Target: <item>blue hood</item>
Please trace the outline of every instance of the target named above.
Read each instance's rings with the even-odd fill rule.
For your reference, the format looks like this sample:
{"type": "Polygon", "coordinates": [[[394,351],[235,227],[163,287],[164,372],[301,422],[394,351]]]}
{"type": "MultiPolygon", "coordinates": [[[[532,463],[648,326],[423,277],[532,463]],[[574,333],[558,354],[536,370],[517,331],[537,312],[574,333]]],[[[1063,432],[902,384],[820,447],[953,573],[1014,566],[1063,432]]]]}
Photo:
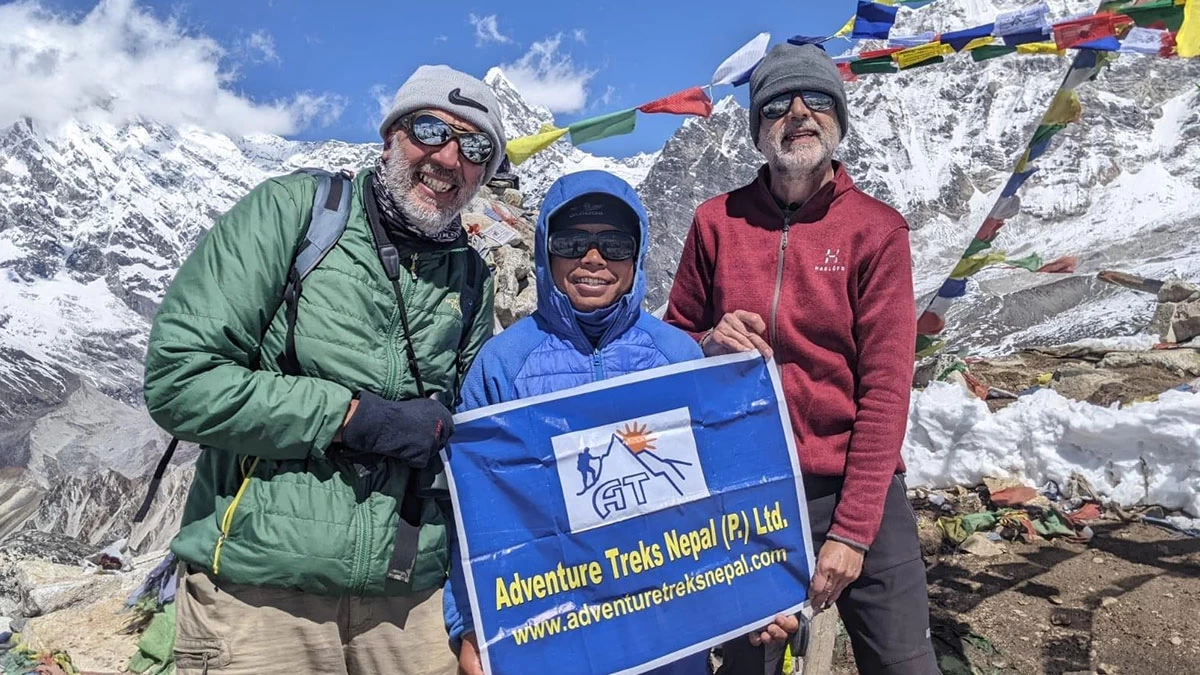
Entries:
{"type": "Polygon", "coordinates": [[[586,353],[594,348],[578,324],[575,310],[566,296],[556,286],[551,276],[548,247],[548,220],[563,205],[581,195],[592,193],[605,193],[621,199],[633,209],[638,217],[640,229],[640,242],[635,268],[635,279],[630,291],[620,298],[608,318],[609,325],[596,348],[601,348],[628,329],[639,319],[646,286],[643,265],[649,241],[648,232],[648,218],[644,207],[633,188],[621,178],[605,171],[589,170],[566,175],[557,180],[549,189],[543,201],[535,233],[535,261],[538,302],[537,314],[555,332],[586,353]]]}

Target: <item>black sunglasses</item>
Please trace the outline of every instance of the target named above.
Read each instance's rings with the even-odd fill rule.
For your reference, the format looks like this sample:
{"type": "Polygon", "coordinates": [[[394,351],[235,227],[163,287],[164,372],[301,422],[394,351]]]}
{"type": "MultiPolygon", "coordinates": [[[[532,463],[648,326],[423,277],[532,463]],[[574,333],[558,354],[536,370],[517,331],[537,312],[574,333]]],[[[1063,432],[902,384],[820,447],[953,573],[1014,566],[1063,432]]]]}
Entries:
{"type": "Polygon", "coordinates": [[[596,233],[578,229],[565,229],[551,233],[549,237],[549,250],[551,255],[571,259],[583,258],[591,248],[595,247],[604,259],[610,261],[621,261],[633,258],[637,251],[637,241],[631,234],[616,230],[608,230],[596,233]]]}
{"type": "Polygon", "coordinates": [[[787,92],[773,98],[762,106],[761,113],[766,119],[777,119],[785,115],[791,107],[793,99],[799,95],[807,109],[816,112],[826,112],[833,109],[835,105],[835,99],[826,93],[808,90],[787,92]]]}
{"type": "Polygon", "coordinates": [[[491,138],[486,134],[479,132],[465,132],[456,130],[443,120],[430,113],[418,113],[402,120],[401,124],[410,134],[412,138],[423,145],[439,147],[454,139],[458,140],[460,154],[471,163],[481,165],[487,163],[493,154],[494,148],[491,138]]]}

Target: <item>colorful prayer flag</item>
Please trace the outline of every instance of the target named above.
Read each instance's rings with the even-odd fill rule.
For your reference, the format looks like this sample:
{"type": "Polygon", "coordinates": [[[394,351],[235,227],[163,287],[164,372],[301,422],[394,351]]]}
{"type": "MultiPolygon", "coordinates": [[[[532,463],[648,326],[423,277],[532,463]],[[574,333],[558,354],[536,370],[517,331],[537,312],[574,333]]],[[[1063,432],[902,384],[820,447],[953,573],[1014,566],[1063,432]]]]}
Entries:
{"type": "Polygon", "coordinates": [[[970,52],[973,60],[976,62],[980,62],[1016,53],[1017,48],[1003,45],[991,45],[987,46],[981,46],[974,49],[970,52]]]}
{"type": "Polygon", "coordinates": [[[838,63],[837,66],[843,82],[854,82],[858,81],[858,77],[851,68],[850,63],[838,63]]]}
{"type": "Polygon", "coordinates": [[[918,35],[906,36],[893,36],[888,39],[888,46],[908,48],[920,46],[935,41],[935,32],[930,31],[918,35]]]}
{"type": "Polygon", "coordinates": [[[1184,7],[1184,18],[1176,38],[1177,50],[1178,55],[1183,58],[1190,58],[1200,55],[1200,0],[1186,0],[1184,7]]]}
{"type": "Polygon", "coordinates": [[[950,32],[941,34],[941,42],[950,45],[957,51],[962,51],[975,41],[986,38],[990,43],[992,36],[992,32],[995,24],[993,23],[964,30],[950,32]]]}
{"type": "MultiPolygon", "coordinates": [[[[973,39],[963,47],[960,51],[971,52],[981,47],[996,46],[995,38],[991,36],[987,36],[973,39]]],[[[1002,44],[998,46],[1003,46],[1002,44]]]]}
{"type": "Polygon", "coordinates": [[[905,49],[901,47],[890,47],[882,49],[864,51],[859,54],[859,58],[863,60],[869,60],[884,57],[889,57],[905,49]]]}
{"type": "Polygon", "coordinates": [[[1050,11],[1047,3],[1043,2],[1022,9],[1001,13],[996,19],[992,34],[999,37],[1003,37],[1033,32],[1045,32],[1048,28],[1048,18],[1050,11]]]}
{"type": "Polygon", "coordinates": [[[975,274],[985,268],[1005,261],[1007,257],[1006,253],[1002,251],[999,251],[984,255],[975,255],[961,259],[949,276],[954,279],[964,279],[975,274]]]}
{"type": "Polygon", "coordinates": [[[695,115],[706,118],[710,116],[712,111],[712,102],[701,87],[694,87],[648,102],[637,108],[641,112],[650,114],[657,113],[664,113],[684,115],[695,115]]]}
{"type": "Polygon", "coordinates": [[[1159,0],[1161,1],[1122,9],[1118,11],[1133,20],[1138,27],[1165,30],[1173,32],[1180,30],[1184,19],[1184,7],[1171,0],[1159,0]]]}
{"type": "Polygon", "coordinates": [[[867,0],[858,0],[856,18],[851,36],[856,39],[887,39],[895,20],[898,8],[867,0]]]}
{"type": "Polygon", "coordinates": [[[936,296],[946,298],[957,298],[965,295],[967,288],[967,280],[964,278],[952,278],[946,280],[938,292],[936,296]]]}
{"type": "Polygon", "coordinates": [[[1044,125],[1063,125],[1078,122],[1082,115],[1082,105],[1077,92],[1072,90],[1061,90],[1056,96],[1041,122],[1044,125]]]}
{"type": "Polygon", "coordinates": [[[509,140],[506,145],[506,152],[512,165],[519,165],[535,154],[545,149],[567,133],[569,129],[563,128],[555,128],[550,125],[546,125],[536,134],[509,140]]]}
{"type": "Polygon", "coordinates": [[[637,108],[633,108],[612,113],[577,122],[568,126],[572,144],[577,146],[584,143],[633,132],[635,127],[637,108]]]}
{"type": "Polygon", "coordinates": [[[1033,42],[1016,46],[1017,53],[1024,55],[1064,55],[1065,51],[1059,48],[1055,42],[1033,42]]]}
{"type": "Polygon", "coordinates": [[[741,47],[721,63],[714,72],[711,81],[711,85],[731,84],[749,74],[766,53],[770,38],[770,34],[765,32],[758,35],[741,47]]]}
{"type": "Polygon", "coordinates": [[[938,42],[934,42],[900,51],[892,56],[902,70],[922,64],[931,63],[949,53],[953,53],[953,48],[938,42]]]}
{"type": "Polygon", "coordinates": [[[1044,29],[1039,29],[1028,32],[1007,35],[1003,37],[1004,45],[1015,47],[1026,44],[1041,42],[1051,35],[1049,28],[1044,29]]]}
{"type": "Polygon", "coordinates": [[[1038,268],[1042,267],[1043,261],[1039,255],[1035,254],[1031,254],[1023,258],[1017,259],[1008,259],[1004,261],[1004,265],[1025,269],[1031,272],[1036,272],[1038,268]]]}
{"type": "Polygon", "coordinates": [[[1052,29],[1055,41],[1059,49],[1065,49],[1072,48],[1107,37],[1113,37],[1117,34],[1118,16],[1108,12],[1104,12],[1079,19],[1054,24],[1052,29]]]}
{"type": "Polygon", "coordinates": [[[1078,267],[1079,261],[1079,257],[1070,255],[1062,257],[1050,262],[1035,270],[1038,273],[1074,273],[1078,267]]]}
{"type": "Polygon", "coordinates": [[[848,37],[853,31],[857,16],[853,14],[838,31],[834,33],[832,37],[837,38],[841,38],[848,37]]]}
{"type": "Polygon", "coordinates": [[[1116,36],[1107,36],[1095,40],[1078,45],[1078,49],[1085,49],[1112,52],[1116,52],[1120,50],[1121,42],[1116,36]]]}
{"type": "Polygon", "coordinates": [[[1014,172],[1006,184],[1005,188],[1001,191],[1001,196],[1011,196],[1016,194],[1027,180],[1036,172],[1036,168],[1032,170],[1021,172],[1014,172]]]}
{"type": "Polygon", "coordinates": [[[851,72],[855,74],[887,74],[899,72],[893,60],[889,56],[870,59],[866,59],[853,62],[849,64],[851,72]]]}

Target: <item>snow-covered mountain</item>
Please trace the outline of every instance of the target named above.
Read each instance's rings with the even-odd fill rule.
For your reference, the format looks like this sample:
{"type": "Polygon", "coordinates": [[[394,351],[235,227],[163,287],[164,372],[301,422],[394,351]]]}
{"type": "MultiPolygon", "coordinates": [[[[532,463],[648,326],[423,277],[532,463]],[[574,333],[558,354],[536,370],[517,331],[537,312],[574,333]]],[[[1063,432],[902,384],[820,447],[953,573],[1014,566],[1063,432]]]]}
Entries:
{"type": "MultiPolygon", "coordinates": [[[[993,246],[1017,257],[1036,251],[1047,261],[1069,253],[1081,257],[1079,271],[1072,275],[1035,275],[1021,270],[991,269],[972,277],[969,295],[949,313],[945,335],[951,344],[994,353],[1018,345],[1127,334],[1146,323],[1153,311],[1153,299],[1096,282],[1097,271],[1111,267],[1154,277],[1200,277],[1200,151],[1195,142],[1200,136],[1200,62],[1124,54],[1095,80],[1080,87],[1083,119],[1058,135],[1021,193],[1022,213],[1009,221],[993,246]]],[[[836,154],[862,189],[899,209],[911,223],[917,296],[926,301],[937,290],[992,206],[1070,64],[1070,56],[1014,56],[978,63],[965,54],[950,57],[946,63],[890,75],[866,75],[847,85],[852,129],[836,154]]],[[[650,258],[650,306],[664,302],[694,205],[706,197],[745,183],[762,159],[749,144],[747,113],[731,101],[720,103],[711,120],[689,119],[668,143],[641,188],[656,227],[650,258]]],[[[894,36],[961,29],[989,22],[1000,12],[1022,7],[1020,0],[970,0],[913,10],[901,8],[894,36]]],[[[1052,17],[1060,18],[1095,8],[1084,0],[1051,0],[1052,17]]],[[[869,40],[856,48],[873,49],[884,45],[869,40]]]]}
{"type": "MultiPolygon", "coordinates": [[[[264,178],[303,166],[359,168],[373,163],[379,144],[299,143],[272,136],[231,138],[192,127],[175,128],[144,121],[123,126],[72,123],[51,134],[24,122],[0,131],[0,532],[31,524],[95,540],[126,534],[115,513],[132,511],[165,438],[141,408],[142,363],[150,321],[175,270],[215,217],[264,178]]],[[[1200,276],[1200,149],[1200,101],[1196,92],[1200,63],[1124,55],[1095,81],[1082,87],[1083,121],[1060,134],[1021,194],[1023,207],[995,244],[1013,254],[1080,255],[1080,272],[1065,276],[1036,275],[1020,270],[988,270],[971,279],[970,292],[949,314],[946,335],[952,344],[990,352],[1014,345],[1136,332],[1153,310],[1151,299],[1095,282],[1095,271],[1112,267],[1149,276],[1200,276]]],[[[852,127],[838,155],[864,190],[894,205],[910,219],[918,296],[932,295],[986,214],[1069,64],[1069,58],[1013,56],[978,64],[959,54],[944,64],[893,75],[867,75],[849,86],[852,127]]],[[[640,189],[652,219],[649,306],[664,302],[694,208],[704,199],[749,181],[762,159],[749,142],[747,110],[725,96],[708,119],[689,118],[659,152],[623,159],[592,156],[562,140],[517,168],[528,204],[536,205],[551,182],[567,171],[601,167],[621,175],[640,189]]],[[[1018,5],[1017,0],[969,0],[901,11],[895,35],[974,26],[1018,5]]],[[[529,105],[497,68],[485,77],[500,99],[509,137],[534,133],[554,118],[547,110],[529,105]]],[[[164,519],[187,483],[184,468],[169,474],[167,504],[150,519],[164,519]]],[[[1080,0],[1050,0],[1055,18],[1091,8],[1080,0]]]]}

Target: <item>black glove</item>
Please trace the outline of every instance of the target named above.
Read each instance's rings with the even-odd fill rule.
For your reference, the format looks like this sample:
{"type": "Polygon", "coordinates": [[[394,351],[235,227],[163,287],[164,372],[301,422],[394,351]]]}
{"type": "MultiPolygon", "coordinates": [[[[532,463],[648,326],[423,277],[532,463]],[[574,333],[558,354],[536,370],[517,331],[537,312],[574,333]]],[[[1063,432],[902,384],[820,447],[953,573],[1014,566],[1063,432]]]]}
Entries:
{"type": "Polygon", "coordinates": [[[342,441],[349,449],[383,455],[397,459],[416,469],[423,469],[446,443],[454,429],[451,413],[443,404],[434,399],[420,398],[402,401],[390,401],[365,390],[359,393],[357,409],[343,430],[342,441]]]}

